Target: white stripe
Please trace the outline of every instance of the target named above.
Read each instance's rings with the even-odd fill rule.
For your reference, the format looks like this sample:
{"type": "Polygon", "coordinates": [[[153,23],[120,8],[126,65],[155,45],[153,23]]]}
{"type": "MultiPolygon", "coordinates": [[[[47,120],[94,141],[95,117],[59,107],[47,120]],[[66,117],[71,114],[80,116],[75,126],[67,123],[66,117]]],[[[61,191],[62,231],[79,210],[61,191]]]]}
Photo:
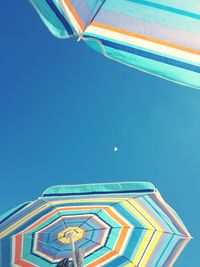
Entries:
{"type": "MultiPolygon", "coordinates": [[[[12,238],[12,266],[15,267],[20,267],[23,265],[19,265],[15,263],[16,251],[16,245],[19,246],[19,244],[16,244],[16,238],[14,235],[12,238]]],[[[23,245],[24,240],[23,242],[23,238],[22,236],[21,250],[20,259],[27,263],[31,264],[36,267],[38,266],[36,265],[31,262],[28,262],[30,261],[24,259],[23,256],[23,249],[24,243],[23,245]]]]}
{"type": "Polygon", "coordinates": [[[15,260],[16,254],[15,256],[16,252],[15,254],[16,250],[16,244],[15,246],[16,242],[15,237],[14,235],[12,238],[12,266],[15,267],[20,267],[20,265],[16,264],[15,265],[15,260]]]}
{"type": "MultiPolygon", "coordinates": [[[[110,256],[107,260],[104,260],[102,264],[98,265],[99,267],[103,267],[106,263],[110,263],[112,261],[116,258],[120,256],[118,254],[114,254],[111,258],[110,256]]],[[[108,255],[107,254],[109,253],[113,251],[111,251],[109,252],[102,256],[108,255]]]]}
{"type": "MultiPolygon", "coordinates": [[[[121,244],[120,253],[118,254],[123,254],[123,252],[127,244],[128,240],[128,238],[129,238],[133,228],[133,226],[129,221],[125,219],[126,218],[121,215],[123,214],[119,214],[114,208],[109,208],[109,210],[113,210],[111,211],[115,214],[128,225],[129,229],[128,232],[125,237],[124,240],[123,244],[121,244]]],[[[125,227],[121,226],[121,229],[116,240],[115,246],[114,247],[116,246],[119,241],[118,240],[120,235],[123,230],[123,228],[125,227]]],[[[108,217],[109,216],[119,224],[121,224],[116,220],[108,213],[108,217]]],[[[105,211],[106,213],[106,208],[105,211]]]]}
{"type": "Polygon", "coordinates": [[[87,30],[87,33],[95,34],[98,35],[103,36],[107,38],[122,42],[129,44],[134,45],[155,51],[155,52],[159,52],[163,54],[182,59],[199,64],[200,64],[200,55],[189,53],[191,52],[184,51],[174,48],[152,42],[142,39],[135,37],[130,36],[122,33],[118,33],[111,30],[109,30],[90,25],[87,30]]]}
{"type": "Polygon", "coordinates": [[[81,28],[73,14],[71,12],[67,5],[65,4],[64,0],[58,0],[60,6],[67,17],[70,21],[70,22],[78,34],[81,34],[83,32],[81,28]]]}

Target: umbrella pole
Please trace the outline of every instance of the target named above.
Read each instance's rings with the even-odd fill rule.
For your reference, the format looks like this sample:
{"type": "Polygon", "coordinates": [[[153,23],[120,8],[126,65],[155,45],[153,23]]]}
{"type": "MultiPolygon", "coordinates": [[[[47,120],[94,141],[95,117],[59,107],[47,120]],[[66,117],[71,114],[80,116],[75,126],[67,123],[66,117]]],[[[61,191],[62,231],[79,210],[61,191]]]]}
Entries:
{"type": "Polygon", "coordinates": [[[76,250],[75,245],[72,234],[69,234],[70,242],[72,250],[72,255],[73,259],[74,267],[78,267],[76,257],[76,253],[75,255],[76,250]]]}

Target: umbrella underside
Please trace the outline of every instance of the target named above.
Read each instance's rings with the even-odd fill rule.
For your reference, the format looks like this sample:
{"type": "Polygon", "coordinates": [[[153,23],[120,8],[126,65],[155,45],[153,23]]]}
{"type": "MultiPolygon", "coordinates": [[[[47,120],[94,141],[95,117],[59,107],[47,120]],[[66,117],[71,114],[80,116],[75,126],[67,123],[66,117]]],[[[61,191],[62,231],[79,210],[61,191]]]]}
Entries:
{"type": "Polygon", "coordinates": [[[138,183],[131,187],[131,183],[127,184],[91,185],[83,187],[78,186],[72,187],[56,187],[48,189],[44,192],[43,197],[27,205],[21,209],[4,218],[0,228],[1,232],[0,236],[1,240],[2,261],[4,267],[8,267],[16,265],[25,266],[45,266],[43,267],[56,266],[58,262],[67,257],[72,258],[71,245],[69,237],[69,232],[72,235],[77,251],[83,251],[84,255],[84,266],[90,267],[101,266],[124,266],[151,267],[156,266],[160,267],[171,266],[175,261],[189,240],[190,236],[177,214],[164,202],[160,195],[150,183],[138,183]]]}
{"type": "Polygon", "coordinates": [[[77,36],[78,40],[83,39],[92,48],[109,58],[130,66],[152,74],[178,83],[200,89],[200,19],[199,0],[191,0],[189,4],[183,1],[159,0],[145,1],[147,0],[42,0],[30,0],[49,29],[53,34],[60,38],[65,38],[77,36]]]}

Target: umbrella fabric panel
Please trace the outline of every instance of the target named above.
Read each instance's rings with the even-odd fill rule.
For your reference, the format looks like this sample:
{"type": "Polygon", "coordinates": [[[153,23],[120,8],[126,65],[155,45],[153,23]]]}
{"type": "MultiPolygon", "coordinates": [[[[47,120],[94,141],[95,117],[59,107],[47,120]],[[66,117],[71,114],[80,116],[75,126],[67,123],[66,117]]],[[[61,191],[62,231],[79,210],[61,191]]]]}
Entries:
{"type": "Polygon", "coordinates": [[[101,188],[97,185],[98,190],[94,190],[95,194],[91,193],[94,185],[84,187],[76,193],[75,186],[72,190],[72,195],[68,194],[66,187],[57,187],[57,193],[55,187],[46,192],[52,197],[43,197],[25,207],[4,220],[0,225],[2,250],[8,249],[9,251],[2,259],[5,267],[13,266],[11,264],[17,264],[25,267],[28,262],[29,266],[54,266],[63,258],[67,256],[71,258],[71,245],[66,233],[73,232],[73,238],[77,249],[81,249],[84,253],[85,266],[96,266],[101,263],[102,266],[127,266],[152,267],[152,263],[158,266],[171,266],[178,256],[190,238],[189,234],[180,219],[176,214],[164,201],[155,189],[148,193],[146,191],[142,194],[137,185],[137,192],[127,193],[123,195],[124,185],[113,196],[107,194],[110,189],[111,184],[101,188]]]}
{"type": "Polygon", "coordinates": [[[151,53],[146,54],[143,50],[131,48],[131,46],[113,45],[113,43],[96,37],[95,38],[88,35],[85,40],[88,45],[108,58],[113,59],[128,66],[134,67],[137,69],[174,82],[189,86],[194,88],[199,89],[200,79],[200,67],[174,60],[170,60],[172,58],[158,57],[151,53]]]}
{"type": "Polygon", "coordinates": [[[151,0],[152,3],[165,4],[166,4],[172,7],[183,10],[187,10],[189,12],[196,13],[197,9],[198,5],[197,7],[198,0],[191,0],[189,6],[187,2],[180,0],[173,0],[175,1],[167,0],[151,0]]]}
{"type": "Polygon", "coordinates": [[[142,0],[45,0],[31,0],[43,20],[52,33],[59,37],[67,37],[76,34],[79,39],[83,39],[91,47],[109,58],[130,66],[169,80],[200,89],[200,13],[198,10],[199,4],[199,0],[192,0],[188,6],[179,0],[174,1],[166,0],[167,1],[155,0],[150,1],[142,0]]]}
{"type": "Polygon", "coordinates": [[[60,7],[59,3],[58,5],[58,0],[29,0],[33,6],[36,10],[40,17],[52,34],[59,38],[67,38],[72,36],[76,34],[72,26],[60,7]]]}
{"type": "MultiPolygon", "coordinates": [[[[90,267],[101,266],[107,267],[120,266],[128,266],[130,263],[130,261],[124,257],[113,251],[105,247],[101,249],[96,251],[95,253],[89,256],[84,259],[84,266],[90,267]]],[[[129,266],[134,266],[133,264],[129,266]]]]}
{"type": "Polygon", "coordinates": [[[26,202],[22,204],[21,204],[18,206],[8,211],[2,215],[0,217],[0,225],[10,217],[14,216],[13,215],[21,210],[29,204],[32,202],[26,202]]]}
{"type": "Polygon", "coordinates": [[[54,215],[55,214],[57,213],[55,211],[53,212],[54,208],[47,203],[39,199],[38,201],[33,202],[29,205],[23,209],[16,213],[0,224],[0,238],[2,238],[14,235],[22,231],[28,227],[34,222],[38,221],[40,218],[44,218],[43,220],[45,223],[45,214],[47,214],[52,211],[54,215]]]}
{"type": "MultiPolygon", "coordinates": [[[[85,38],[97,39],[97,43],[91,41],[87,42],[89,45],[110,58],[165,78],[189,85],[199,87],[200,77],[200,12],[196,13],[187,10],[186,6],[182,6],[183,9],[176,7],[176,2],[170,5],[171,1],[166,1],[162,4],[156,2],[137,0],[121,0],[117,1],[111,0],[107,0],[84,33],[85,38]]],[[[198,6],[197,0],[193,0],[193,6],[198,6]]]]}
{"type": "Polygon", "coordinates": [[[171,228],[173,228],[175,233],[185,236],[190,236],[189,232],[187,230],[178,214],[165,202],[159,193],[155,194],[153,194],[148,196],[148,197],[145,196],[144,198],[151,206],[154,211],[155,209],[155,212],[160,214],[160,217],[170,225],[171,223],[171,228]]]}

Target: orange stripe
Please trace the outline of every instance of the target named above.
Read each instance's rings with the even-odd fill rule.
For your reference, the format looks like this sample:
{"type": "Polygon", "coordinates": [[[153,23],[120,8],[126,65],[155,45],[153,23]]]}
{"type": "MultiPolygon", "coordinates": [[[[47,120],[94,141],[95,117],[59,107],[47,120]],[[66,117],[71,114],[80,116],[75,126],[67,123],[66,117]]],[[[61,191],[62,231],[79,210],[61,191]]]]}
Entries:
{"type": "Polygon", "coordinates": [[[113,256],[117,254],[113,251],[109,252],[108,253],[97,260],[92,262],[91,264],[87,265],[87,267],[97,267],[98,265],[99,264],[100,264],[105,261],[112,257],[113,256]]]}
{"type": "Polygon", "coordinates": [[[109,212],[109,216],[110,214],[112,218],[113,218],[121,224],[122,226],[127,228],[128,227],[129,229],[130,226],[123,221],[120,217],[109,208],[105,208],[105,210],[108,214],[109,212]]]}
{"type": "MultiPolygon", "coordinates": [[[[101,208],[106,212],[114,219],[122,225],[122,229],[116,245],[114,249],[116,252],[111,251],[99,259],[99,260],[94,262],[87,266],[89,267],[96,266],[96,264],[97,264],[104,261],[108,259],[120,251],[121,247],[121,244],[123,244],[126,237],[127,233],[129,230],[129,225],[125,223],[122,219],[109,208],[105,206],[95,206],[95,208],[101,208]]],[[[57,213],[57,210],[54,210],[43,217],[29,227],[27,228],[17,236],[18,240],[16,244],[16,260],[20,262],[21,264],[21,258],[20,260],[21,254],[21,247],[22,239],[21,235],[33,229],[38,226],[49,218],[57,213]],[[20,247],[19,245],[20,243],[20,247]]],[[[78,210],[83,209],[83,207],[76,207],[78,208],[73,207],[67,208],[60,208],[63,210],[78,210]]],[[[22,262],[24,267],[32,267],[35,265],[30,265],[29,263],[23,262],[22,262]]],[[[85,210],[86,209],[91,209],[91,207],[84,207],[85,210]]]]}
{"type": "Polygon", "coordinates": [[[105,211],[113,218],[122,225],[121,233],[120,234],[117,241],[116,245],[113,250],[114,250],[118,253],[120,253],[120,252],[122,245],[123,243],[124,245],[124,240],[125,240],[130,227],[128,224],[127,224],[109,208],[105,209],[105,211]]]}
{"type": "Polygon", "coordinates": [[[174,44],[164,41],[156,39],[146,36],[124,30],[123,30],[119,28],[114,27],[99,23],[95,22],[92,22],[91,25],[92,26],[98,27],[104,29],[118,33],[119,33],[131,36],[137,38],[149,41],[153,43],[154,43],[166,46],[177,49],[194,54],[199,55],[200,55],[200,51],[198,50],[194,50],[189,48],[174,44]]]}
{"type": "Polygon", "coordinates": [[[15,263],[19,265],[19,266],[28,267],[34,267],[36,266],[32,264],[25,261],[21,259],[21,255],[22,241],[22,237],[21,235],[17,235],[15,238],[15,249],[16,247],[15,254],[15,263]]]}
{"type": "Polygon", "coordinates": [[[121,232],[116,245],[114,249],[117,253],[121,253],[120,252],[122,245],[123,244],[124,244],[126,238],[127,232],[128,234],[129,229],[125,228],[123,228],[121,232]]]}
{"type": "Polygon", "coordinates": [[[20,233],[23,234],[29,231],[30,230],[31,230],[38,226],[45,221],[50,217],[53,215],[54,215],[59,212],[56,211],[58,210],[56,210],[52,211],[51,213],[49,213],[40,219],[29,227],[27,228],[22,232],[20,233]]]}
{"type": "Polygon", "coordinates": [[[64,0],[65,3],[71,12],[78,23],[82,30],[84,30],[85,27],[81,19],[78,15],[74,8],[70,2],[69,0],[64,0]]]}
{"type": "MultiPolygon", "coordinates": [[[[31,230],[38,226],[45,221],[50,217],[56,214],[57,213],[59,212],[57,210],[53,210],[52,212],[47,214],[29,227],[25,229],[22,233],[23,234],[29,231],[30,230],[31,230]]],[[[70,208],[56,208],[60,210],[61,209],[61,211],[64,210],[62,211],[69,210],[83,210],[83,208],[81,207],[75,208],[74,207],[70,208]]],[[[91,209],[91,206],[90,208],[88,207],[84,207],[84,209],[91,209]]],[[[96,207],[99,208],[104,208],[101,206],[97,207],[99,206],[96,207]]]]}

